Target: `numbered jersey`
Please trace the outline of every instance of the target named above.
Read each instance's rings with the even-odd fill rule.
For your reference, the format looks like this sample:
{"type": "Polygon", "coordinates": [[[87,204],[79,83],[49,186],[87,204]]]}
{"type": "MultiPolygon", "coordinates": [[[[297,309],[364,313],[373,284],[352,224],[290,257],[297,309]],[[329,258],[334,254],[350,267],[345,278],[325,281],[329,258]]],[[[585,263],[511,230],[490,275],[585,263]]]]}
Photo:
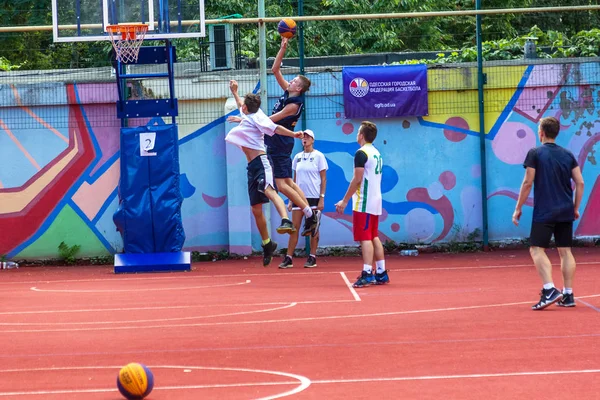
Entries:
{"type": "Polygon", "coordinates": [[[358,189],[352,196],[353,207],[353,211],[368,213],[374,215],[381,215],[382,211],[382,198],[381,189],[382,167],[383,165],[381,156],[378,150],[371,144],[365,144],[356,152],[354,164],[355,168],[364,168],[364,173],[358,189]]]}

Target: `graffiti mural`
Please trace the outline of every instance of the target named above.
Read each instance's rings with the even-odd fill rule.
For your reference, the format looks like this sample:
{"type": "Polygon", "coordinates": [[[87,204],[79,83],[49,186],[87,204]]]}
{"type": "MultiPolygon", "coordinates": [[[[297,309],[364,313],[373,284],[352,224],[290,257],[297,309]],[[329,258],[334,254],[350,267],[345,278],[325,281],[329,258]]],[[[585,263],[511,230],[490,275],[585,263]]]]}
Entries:
{"type": "MultiPolygon", "coordinates": [[[[119,125],[101,122],[116,119],[113,85],[57,84],[53,85],[1,86],[4,97],[0,105],[0,240],[0,253],[17,259],[55,257],[60,242],[81,246],[80,256],[104,255],[121,251],[123,245],[111,219],[118,203],[119,155],[119,125]],[[34,105],[29,98],[34,95],[49,98],[34,105]]],[[[430,116],[419,118],[376,120],[379,132],[375,143],[384,158],[383,180],[384,212],[380,221],[381,239],[399,242],[430,243],[479,239],[482,233],[482,176],[476,82],[473,69],[430,70],[428,77],[430,116]]],[[[596,70],[583,68],[584,64],[549,64],[532,66],[490,67],[485,95],[485,138],[489,240],[521,239],[528,236],[532,199],[528,200],[521,226],[515,227],[510,221],[523,175],[522,163],[529,148],[539,145],[537,126],[541,117],[556,116],[562,124],[557,143],[571,150],[579,161],[586,184],[580,219],[575,226],[576,236],[600,236],[600,169],[597,154],[600,137],[600,88],[595,81],[596,70]]],[[[195,126],[188,117],[180,128],[181,189],[185,199],[182,210],[187,250],[226,250],[247,254],[261,245],[250,214],[245,185],[245,160],[240,150],[225,144],[224,137],[231,124],[226,122],[226,115],[238,113],[215,96],[213,108],[221,109],[209,124],[195,126]]],[[[356,135],[360,120],[348,120],[343,116],[341,73],[330,72],[312,75],[313,85],[307,101],[307,127],[316,133],[315,147],[326,155],[329,165],[321,241],[322,246],[353,245],[350,207],[343,216],[335,213],[334,204],[342,197],[352,176],[353,156],[358,147],[356,135]]],[[[275,238],[284,248],[288,238],[275,234],[275,238]]],[[[193,99],[182,103],[183,112],[192,105],[193,99]]],[[[270,81],[271,93],[277,93],[276,83],[270,81]]]]}

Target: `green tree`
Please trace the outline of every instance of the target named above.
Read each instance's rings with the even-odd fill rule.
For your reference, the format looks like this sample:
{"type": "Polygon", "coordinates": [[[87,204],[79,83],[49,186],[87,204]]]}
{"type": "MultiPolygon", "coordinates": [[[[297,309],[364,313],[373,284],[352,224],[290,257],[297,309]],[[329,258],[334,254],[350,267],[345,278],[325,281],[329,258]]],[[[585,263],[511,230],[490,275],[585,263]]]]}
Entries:
{"type": "MultiPolygon", "coordinates": [[[[304,23],[305,57],[385,52],[458,50],[475,46],[475,17],[452,16],[443,18],[361,19],[338,21],[310,21],[304,23]]],[[[108,65],[109,43],[96,42],[53,44],[51,31],[38,32],[6,33],[0,35],[3,44],[0,54],[5,60],[0,68],[43,69],[108,65]]],[[[572,37],[581,31],[588,31],[600,25],[600,12],[507,14],[482,17],[483,40],[487,42],[503,40],[508,42],[526,34],[536,25],[542,32],[555,31],[551,45],[566,43],[566,37],[572,37]]],[[[474,9],[476,0],[304,0],[304,15],[314,16],[462,10],[474,9]]],[[[51,25],[51,2],[47,0],[4,0],[0,13],[1,26],[51,25]]],[[[258,17],[257,1],[240,0],[212,1],[206,1],[206,18],[212,19],[239,13],[245,17],[258,17]]],[[[482,0],[483,9],[505,8],[546,7],[564,5],[564,0],[482,0]]],[[[298,0],[265,0],[266,16],[271,17],[298,15],[298,0]]],[[[258,32],[255,24],[242,24],[240,28],[241,50],[247,54],[258,53],[258,32]]],[[[197,60],[199,56],[198,40],[190,39],[176,40],[179,60],[197,60]]],[[[267,54],[271,57],[277,53],[280,40],[274,23],[267,24],[267,54]]],[[[600,0],[568,0],[569,5],[599,4],[600,0]]],[[[288,57],[298,56],[297,46],[293,45],[288,48],[288,57]]],[[[183,8],[195,7],[197,0],[183,0],[183,8]]],[[[584,43],[583,38],[576,43],[584,43]]]]}

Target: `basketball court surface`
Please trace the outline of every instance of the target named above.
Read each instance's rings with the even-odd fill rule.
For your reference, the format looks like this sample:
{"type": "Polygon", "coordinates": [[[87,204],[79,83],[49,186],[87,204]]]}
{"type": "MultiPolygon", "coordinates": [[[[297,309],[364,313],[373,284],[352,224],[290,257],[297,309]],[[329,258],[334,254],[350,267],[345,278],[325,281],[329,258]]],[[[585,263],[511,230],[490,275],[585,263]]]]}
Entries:
{"type": "MultiPolygon", "coordinates": [[[[600,400],[600,248],[574,249],[578,264],[575,289],[577,307],[568,309],[554,305],[543,311],[532,311],[530,307],[539,300],[540,282],[526,250],[468,254],[423,254],[416,257],[388,257],[391,284],[355,289],[351,287],[362,266],[359,258],[319,257],[316,270],[301,269],[305,260],[296,258],[293,270],[279,270],[275,259],[269,268],[262,268],[261,258],[193,264],[192,272],[114,275],[112,266],[68,267],[25,267],[0,273],[0,398],[23,400],[121,399],[115,384],[119,368],[131,362],[143,363],[152,369],[156,384],[148,399],[440,399],[542,399],[554,397],[600,400]]],[[[562,285],[556,252],[551,252],[556,286],[562,285]]]]}

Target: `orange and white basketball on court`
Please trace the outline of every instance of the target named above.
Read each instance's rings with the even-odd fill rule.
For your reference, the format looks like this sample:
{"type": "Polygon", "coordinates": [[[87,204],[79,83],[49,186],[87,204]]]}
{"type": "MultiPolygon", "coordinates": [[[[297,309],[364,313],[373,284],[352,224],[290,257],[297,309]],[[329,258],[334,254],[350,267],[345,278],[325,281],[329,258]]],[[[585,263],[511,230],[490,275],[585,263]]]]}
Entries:
{"type": "Polygon", "coordinates": [[[140,400],[149,395],[153,388],[154,382],[154,378],[152,373],[149,368],[142,364],[136,363],[130,363],[123,367],[119,372],[117,379],[117,386],[120,393],[128,400],[140,400]]]}

